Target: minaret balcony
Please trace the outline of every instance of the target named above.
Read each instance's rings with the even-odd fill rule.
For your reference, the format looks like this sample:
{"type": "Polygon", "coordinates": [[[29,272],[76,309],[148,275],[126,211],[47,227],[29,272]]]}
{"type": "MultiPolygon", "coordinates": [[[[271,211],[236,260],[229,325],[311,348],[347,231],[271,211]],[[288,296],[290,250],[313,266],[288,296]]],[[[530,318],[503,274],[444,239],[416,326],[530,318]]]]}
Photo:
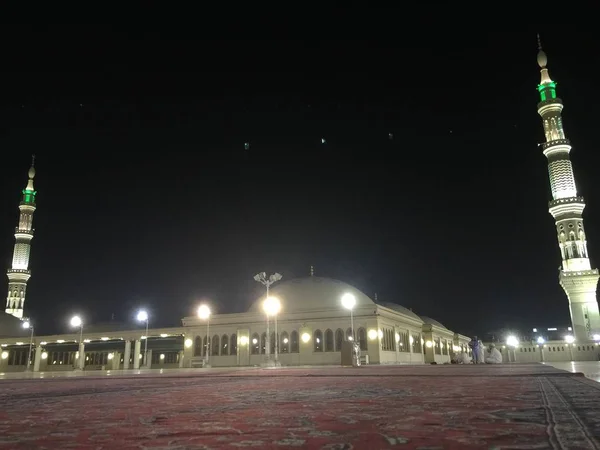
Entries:
{"type": "Polygon", "coordinates": [[[33,228],[32,230],[28,230],[20,229],[19,227],[15,227],[15,234],[26,235],[34,236],[33,235],[33,228]]]}
{"type": "Polygon", "coordinates": [[[551,148],[549,147],[558,146],[570,146],[570,141],[567,139],[554,139],[556,140],[549,141],[542,144],[542,149],[545,150],[551,148]]]}
{"type": "Polygon", "coordinates": [[[547,99],[547,100],[539,102],[537,106],[538,111],[542,110],[551,109],[553,108],[548,108],[548,106],[555,105],[559,106],[557,107],[562,110],[563,106],[563,102],[560,98],[556,97],[556,98],[547,99]]]}

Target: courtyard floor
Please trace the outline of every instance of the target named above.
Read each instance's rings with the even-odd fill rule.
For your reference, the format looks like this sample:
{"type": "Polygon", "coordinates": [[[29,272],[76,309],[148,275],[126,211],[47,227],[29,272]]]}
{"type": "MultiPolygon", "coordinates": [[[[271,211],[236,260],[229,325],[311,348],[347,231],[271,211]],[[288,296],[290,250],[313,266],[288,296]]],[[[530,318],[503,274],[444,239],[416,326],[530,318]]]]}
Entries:
{"type": "Polygon", "coordinates": [[[82,376],[65,373],[53,378],[46,372],[43,379],[30,379],[40,374],[6,374],[0,382],[0,449],[209,449],[250,447],[259,449],[278,448],[353,449],[500,449],[505,448],[600,449],[600,384],[585,377],[542,364],[509,364],[498,366],[371,366],[356,368],[321,367],[229,370],[202,369],[142,372],[138,375],[116,371],[110,374],[89,372],[82,376]]]}

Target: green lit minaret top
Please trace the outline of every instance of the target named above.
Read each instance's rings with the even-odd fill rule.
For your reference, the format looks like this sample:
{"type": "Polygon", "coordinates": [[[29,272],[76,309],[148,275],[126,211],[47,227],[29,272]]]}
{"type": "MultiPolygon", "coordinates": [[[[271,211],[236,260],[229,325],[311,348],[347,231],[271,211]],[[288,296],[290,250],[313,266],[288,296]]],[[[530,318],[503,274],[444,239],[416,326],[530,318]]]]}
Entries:
{"type": "Polygon", "coordinates": [[[34,165],[35,163],[35,154],[32,157],[32,164],[28,172],[28,176],[29,178],[27,186],[22,192],[23,197],[22,198],[21,204],[35,206],[35,200],[37,192],[34,189],[33,180],[36,173],[34,165]]]}
{"type": "Polygon", "coordinates": [[[556,91],[556,83],[550,78],[547,67],[547,57],[545,53],[542,49],[541,42],[540,38],[538,33],[538,49],[537,62],[541,69],[541,79],[540,83],[537,88],[540,95],[540,101],[542,102],[555,99],[557,98],[556,91]]]}

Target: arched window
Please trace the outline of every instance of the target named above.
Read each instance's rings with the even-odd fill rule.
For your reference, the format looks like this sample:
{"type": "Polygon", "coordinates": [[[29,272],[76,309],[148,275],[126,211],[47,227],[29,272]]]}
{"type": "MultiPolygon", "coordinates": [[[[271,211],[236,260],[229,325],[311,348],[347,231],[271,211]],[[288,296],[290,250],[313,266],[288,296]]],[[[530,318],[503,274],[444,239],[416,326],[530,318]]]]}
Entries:
{"type": "Polygon", "coordinates": [[[261,338],[261,347],[260,345],[261,350],[261,354],[266,354],[266,343],[267,337],[266,333],[262,333],[261,338]]]}
{"type": "Polygon", "coordinates": [[[228,349],[229,344],[229,340],[228,336],[224,334],[221,338],[221,355],[228,355],[229,353],[229,347],[228,349]]]}
{"type": "Polygon", "coordinates": [[[313,336],[314,346],[314,352],[322,352],[323,350],[323,334],[320,330],[316,329],[313,336]]]}
{"type": "Polygon", "coordinates": [[[260,339],[258,334],[254,333],[252,336],[251,343],[251,354],[259,354],[260,352],[260,339]]]}
{"type": "Polygon", "coordinates": [[[202,356],[203,352],[202,342],[202,338],[199,336],[198,335],[195,339],[194,348],[194,356],[202,356]]]}
{"type": "Polygon", "coordinates": [[[288,334],[286,331],[282,332],[280,338],[281,338],[280,347],[280,353],[289,353],[289,346],[290,346],[288,334]]]}
{"type": "Polygon", "coordinates": [[[211,351],[211,355],[214,356],[218,356],[219,354],[219,336],[215,334],[212,339],[211,351]]]}
{"type": "Polygon", "coordinates": [[[334,351],[334,337],[333,332],[331,329],[327,329],[324,336],[325,344],[324,342],[325,351],[329,352],[334,351]]]}
{"type": "Polygon", "coordinates": [[[299,345],[298,332],[294,330],[294,331],[291,332],[290,337],[290,353],[298,353],[299,351],[299,345]]]}
{"type": "Polygon", "coordinates": [[[230,338],[230,349],[229,354],[232,355],[237,355],[237,336],[236,334],[232,334],[230,338]]]}
{"type": "Polygon", "coordinates": [[[360,349],[365,351],[368,350],[367,338],[367,334],[365,329],[361,327],[361,328],[358,329],[358,338],[360,349]]]}
{"type": "Polygon", "coordinates": [[[342,343],[344,339],[344,334],[343,330],[338,328],[336,331],[335,336],[335,350],[337,351],[341,351],[342,345],[342,343]]]}

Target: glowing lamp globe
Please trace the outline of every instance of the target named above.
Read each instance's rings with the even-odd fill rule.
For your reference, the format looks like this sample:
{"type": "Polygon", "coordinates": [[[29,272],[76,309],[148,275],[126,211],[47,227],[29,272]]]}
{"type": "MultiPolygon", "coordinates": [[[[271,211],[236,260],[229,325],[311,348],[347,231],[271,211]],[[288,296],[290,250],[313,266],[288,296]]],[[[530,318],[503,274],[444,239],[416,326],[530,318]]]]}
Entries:
{"type": "Polygon", "coordinates": [[[356,303],[356,299],[354,295],[350,293],[347,293],[343,295],[341,299],[342,305],[345,308],[351,310],[355,307],[356,303]]]}
{"type": "Polygon", "coordinates": [[[540,337],[537,338],[537,343],[540,344],[544,344],[545,342],[544,338],[540,336],[540,337]]]}
{"type": "Polygon", "coordinates": [[[29,329],[31,325],[29,321],[25,321],[22,323],[22,327],[25,329],[29,329]]]}
{"type": "Polygon", "coordinates": [[[139,311],[137,315],[137,320],[140,321],[147,321],[148,319],[148,314],[146,311],[142,310],[143,311],[139,311]]]}
{"type": "Polygon", "coordinates": [[[74,316],[73,318],[72,316],[70,323],[72,327],[80,327],[82,324],[82,319],[78,316],[74,316]]]}
{"type": "Polygon", "coordinates": [[[514,336],[508,336],[506,340],[506,344],[509,346],[516,347],[520,344],[519,343],[518,339],[514,336]]]}
{"type": "Polygon", "coordinates": [[[576,339],[572,336],[570,335],[566,335],[568,336],[565,336],[565,342],[569,344],[572,344],[575,340],[576,339]]]}
{"type": "Polygon", "coordinates": [[[273,316],[278,314],[281,308],[281,305],[279,299],[275,297],[267,297],[263,303],[263,309],[268,316],[273,316]]]}
{"type": "Polygon", "coordinates": [[[206,305],[201,305],[198,310],[198,317],[203,320],[205,320],[209,318],[211,314],[210,308],[206,305]]]}

